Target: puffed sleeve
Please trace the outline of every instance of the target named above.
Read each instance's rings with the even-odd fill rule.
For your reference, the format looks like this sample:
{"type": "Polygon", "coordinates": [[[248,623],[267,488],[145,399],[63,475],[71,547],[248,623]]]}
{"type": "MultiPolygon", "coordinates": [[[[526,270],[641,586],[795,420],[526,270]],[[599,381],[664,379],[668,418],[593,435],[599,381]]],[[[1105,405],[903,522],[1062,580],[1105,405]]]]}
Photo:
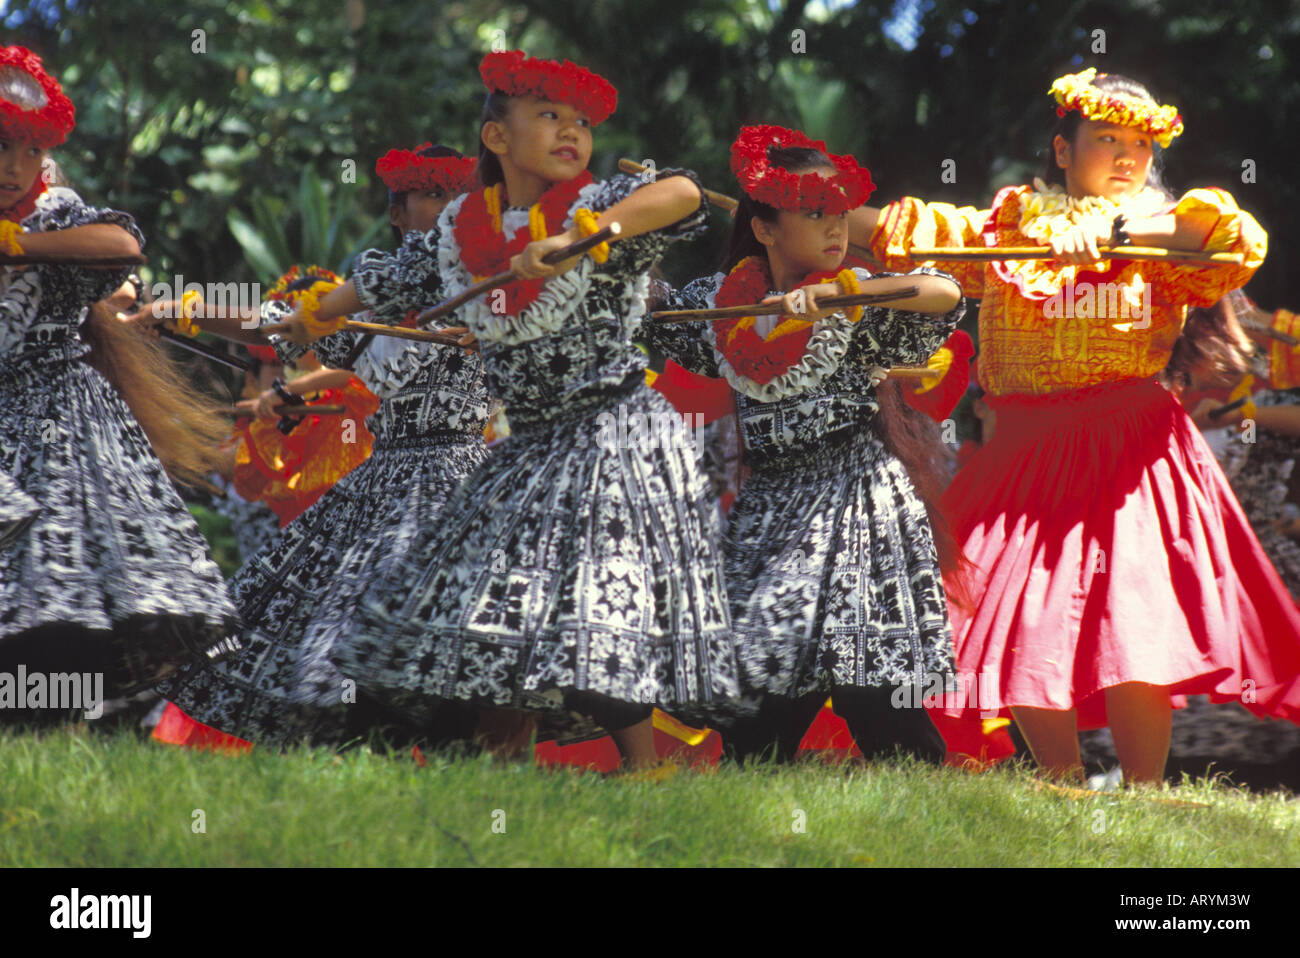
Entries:
{"type": "MultiPolygon", "coordinates": [[[[866,349],[874,363],[885,367],[923,365],[943,345],[965,313],[964,299],[959,299],[955,307],[945,314],[924,313],[895,308],[867,307],[857,326],[858,343],[866,349]]],[[[955,280],[951,275],[932,267],[918,267],[905,275],[933,275],[955,280]]],[[[854,269],[860,280],[904,275],[886,272],[871,274],[864,270],[854,269]]]]}
{"type": "MultiPolygon", "coordinates": [[[[87,206],[73,190],[55,187],[38,201],[37,210],[22,222],[28,232],[48,232],[98,224],[118,226],[132,235],[143,251],[145,238],[129,214],[111,209],[87,206]]],[[[79,302],[88,305],[110,296],[129,278],[131,267],[116,269],[94,269],[75,265],[50,263],[39,265],[43,283],[49,288],[61,287],[74,289],[79,302]]]]}
{"type": "MultiPolygon", "coordinates": [[[[643,324],[638,338],[676,363],[691,372],[715,378],[720,376],[713,347],[711,322],[705,321],[674,323],[656,322],[647,317],[643,324]]],[[[710,299],[718,287],[720,274],[714,277],[703,277],[693,281],[681,290],[671,289],[659,309],[666,311],[709,308],[710,299]]]]}
{"type": "Polygon", "coordinates": [[[429,307],[446,298],[437,258],[442,236],[441,228],[436,226],[427,232],[411,231],[406,234],[401,245],[395,253],[372,249],[362,253],[353,267],[351,278],[361,302],[375,313],[378,322],[399,321],[408,310],[429,307]]]}
{"type": "MultiPolygon", "coordinates": [[[[1280,390],[1300,387],[1300,346],[1294,346],[1274,338],[1269,345],[1269,380],[1272,387],[1280,390]]],[[[1296,338],[1300,338],[1300,316],[1284,309],[1278,309],[1273,316],[1272,329],[1296,338]]]]}
{"type": "MultiPolygon", "coordinates": [[[[870,242],[872,252],[886,269],[906,272],[917,266],[908,252],[913,248],[958,247],[981,247],[985,245],[981,233],[991,211],[970,207],[958,207],[945,203],[928,203],[912,197],[905,197],[882,208],[870,242]]],[[[965,296],[977,299],[983,298],[985,263],[949,260],[934,261],[934,265],[953,277],[959,283],[965,296]]]]}
{"type": "Polygon", "coordinates": [[[1230,194],[1217,188],[1191,190],[1180,199],[1172,212],[1181,224],[1187,220],[1201,227],[1206,237],[1201,248],[1207,252],[1233,252],[1243,255],[1242,265],[1195,266],[1190,264],[1157,261],[1151,264],[1150,273],[1155,295],[1165,302],[1191,306],[1210,306],[1229,292],[1245,285],[1263,262],[1267,251],[1267,234],[1251,214],[1240,209],[1230,194]]]}
{"type": "MultiPolygon", "coordinates": [[[[632,277],[648,271],[661,259],[670,242],[697,237],[706,230],[708,218],[707,203],[697,175],[690,170],[667,169],[659,172],[657,180],[662,181],[674,176],[684,176],[692,182],[699,194],[698,204],[691,212],[676,222],[657,230],[613,242],[606,263],[599,265],[594,272],[603,272],[623,277],[632,277]]],[[[604,182],[590,203],[593,213],[600,214],[647,184],[639,177],[618,174],[604,182]]]]}
{"type": "MultiPolygon", "coordinates": [[[[308,345],[299,345],[273,333],[267,340],[272,345],[281,361],[287,363],[295,362],[309,352],[314,353],[321,364],[331,368],[341,368],[358,339],[360,334],[350,330],[339,330],[308,345]]],[[[281,300],[272,300],[263,303],[260,308],[260,324],[265,325],[282,322],[292,313],[292,306],[281,300]]]]}

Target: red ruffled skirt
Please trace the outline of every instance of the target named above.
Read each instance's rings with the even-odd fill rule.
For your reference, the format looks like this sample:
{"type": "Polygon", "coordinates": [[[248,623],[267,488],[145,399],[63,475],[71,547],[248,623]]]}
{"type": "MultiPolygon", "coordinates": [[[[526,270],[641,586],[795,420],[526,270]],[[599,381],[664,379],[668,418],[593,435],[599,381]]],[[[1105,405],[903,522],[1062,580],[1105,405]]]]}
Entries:
{"type": "Polygon", "coordinates": [[[1184,707],[1187,694],[1208,694],[1215,702],[1238,701],[1257,714],[1300,721],[1300,612],[1264,553],[1213,455],[1179,403],[1154,380],[1130,380],[1049,396],[986,397],[997,416],[994,437],[959,473],[943,499],[945,513],[974,570],[965,580],[974,605],[963,610],[950,601],[961,691],[948,713],[977,706],[987,716],[1013,705],[1077,711],[1081,730],[1107,725],[1103,689],[1131,681],[1167,687],[1174,707],[1184,707]]]}

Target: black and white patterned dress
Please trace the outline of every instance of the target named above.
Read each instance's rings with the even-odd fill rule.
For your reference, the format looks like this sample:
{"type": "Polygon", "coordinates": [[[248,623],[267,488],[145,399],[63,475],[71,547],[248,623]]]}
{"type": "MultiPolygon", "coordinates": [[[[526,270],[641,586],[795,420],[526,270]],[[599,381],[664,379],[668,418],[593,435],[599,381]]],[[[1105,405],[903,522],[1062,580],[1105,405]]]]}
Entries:
{"type": "MultiPolygon", "coordinates": [[[[116,291],[129,270],[96,270],[48,263],[13,274],[0,299],[0,467],[41,510],[0,554],[0,672],[23,662],[29,670],[104,672],[104,696],[123,696],[150,686],[185,662],[202,660],[236,629],[238,621],[220,572],[195,522],[123,400],[104,377],[81,360],[90,349],[77,332],[88,306],[116,291]]],[[[73,191],[56,187],[43,196],[24,226],[31,231],[50,231],[97,223],[120,226],[144,243],[128,214],[85,206],[73,191]]]]}
{"type": "MultiPolygon", "coordinates": [[[[1255,432],[1254,442],[1242,442],[1240,428],[1233,427],[1234,437],[1227,442],[1225,455],[1220,462],[1260,543],[1293,597],[1300,603],[1300,544],[1283,533],[1277,523],[1297,518],[1297,506],[1289,500],[1289,492],[1300,457],[1300,437],[1288,436],[1260,428],[1255,432]]],[[[1254,394],[1253,401],[1258,407],[1300,405],[1300,389],[1278,390],[1269,389],[1254,394]]]]}
{"type": "Polygon", "coordinates": [[[19,486],[7,473],[0,471],[0,549],[17,538],[39,511],[39,506],[35,500],[25,494],[19,486]]]}
{"type": "MultiPolygon", "coordinates": [[[[402,349],[363,353],[353,369],[382,402],[366,424],[376,438],[371,455],[247,561],[231,581],[231,591],[247,625],[241,654],[167,684],[160,690],[196,720],[261,745],[281,747],[307,739],[319,744],[338,744],[355,729],[347,710],[358,701],[354,687],[328,661],[333,646],[350,628],[355,605],[370,581],[386,575],[391,564],[417,545],[435,527],[448,496],[486,457],[483,433],[489,407],[480,358],[453,346],[404,343],[402,349]]],[[[325,366],[340,368],[357,340],[356,333],[342,330],[310,347],[325,366]]],[[[263,322],[282,320],[290,308],[279,302],[263,305],[263,322]]],[[[277,351],[289,362],[306,349],[279,341],[277,351]]]]}
{"type": "MultiPolygon", "coordinates": [[[[894,365],[922,364],[940,347],[963,314],[963,304],[943,316],[869,307],[856,325],[837,312],[816,324],[801,360],[777,378],[761,385],[737,372],[715,347],[710,323],[647,325],[649,343],[691,371],[725,379],[733,386],[749,474],[731,510],[725,539],[727,586],[745,701],[739,712],[750,712],[764,694],[795,698],[837,687],[877,688],[904,683],[924,684],[927,676],[951,673],[953,652],[943,587],[927,513],[899,460],[884,447],[873,422],[880,409],[872,376],[894,365]]],[[[674,309],[711,309],[724,277],[721,273],[690,283],[671,304],[674,309]]],[[[873,275],[857,269],[861,280],[873,275]]]]}
{"type": "MultiPolygon", "coordinates": [[[[693,213],[670,228],[616,242],[605,265],[584,257],[574,269],[545,283],[537,300],[516,315],[497,315],[479,297],[456,314],[481,342],[491,392],[507,404],[511,433],[452,499],[426,544],[373,587],[355,637],[338,649],[337,662],[346,674],[417,715],[441,700],[562,712],[568,692],[592,693],[620,703],[681,709],[737,694],[715,511],[689,442],[639,443],[618,423],[681,420],[664,398],[645,386],[646,357],[631,341],[643,318],[649,271],[672,239],[696,235],[706,222],[703,202],[693,213]]],[[[452,296],[470,284],[452,230],[462,202],[454,201],[428,234],[409,236],[397,256],[365,255],[353,275],[363,301],[376,304],[452,296]]],[[[585,187],[574,204],[600,212],[632,193],[640,183],[621,176],[585,187]]],[[[527,210],[509,209],[502,215],[507,236],[527,222],[527,210]]]]}

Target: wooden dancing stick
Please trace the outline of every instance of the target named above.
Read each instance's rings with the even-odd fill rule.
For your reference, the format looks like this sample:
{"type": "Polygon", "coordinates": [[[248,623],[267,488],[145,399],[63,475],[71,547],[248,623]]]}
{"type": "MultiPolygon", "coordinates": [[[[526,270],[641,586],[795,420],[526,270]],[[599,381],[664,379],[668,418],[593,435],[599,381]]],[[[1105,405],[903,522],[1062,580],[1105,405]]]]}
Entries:
{"type": "Polygon", "coordinates": [[[165,341],[195,354],[237,370],[248,372],[253,371],[253,365],[250,361],[236,357],[180,334],[174,333],[164,328],[158,328],[159,336],[165,341]]]}
{"type": "MultiPolygon", "coordinates": [[[[703,192],[707,200],[714,205],[730,213],[734,213],[738,206],[738,201],[730,196],[705,188],[703,192]]],[[[628,158],[621,158],[618,162],[620,171],[634,175],[639,175],[648,172],[653,172],[657,174],[656,170],[638,163],[628,158]]],[[[875,261],[871,251],[855,244],[849,243],[847,247],[848,253],[867,260],[875,261]]]]}
{"type": "MultiPolygon", "coordinates": [[[[521,278],[512,271],[508,270],[474,284],[455,296],[420,314],[417,320],[417,326],[446,315],[478,296],[521,278]]],[[[621,232],[621,226],[617,223],[611,223],[592,235],[567,246],[548,253],[541,259],[544,264],[552,265],[582,254],[606,241],[616,240],[621,232]]]]}
{"type": "Polygon", "coordinates": [[[1249,395],[1238,399],[1225,405],[1209,410],[1208,415],[1210,419],[1217,420],[1228,413],[1241,408],[1250,400],[1249,395]]]}
{"type": "MultiPolygon", "coordinates": [[[[442,334],[427,330],[350,320],[346,320],[339,330],[349,330],[374,335],[379,335],[424,342],[447,343],[447,338],[442,334]]],[[[264,335],[287,332],[291,326],[288,322],[280,322],[266,324],[256,328],[264,335]]]]}
{"type": "Polygon", "coordinates": [[[1269,326],[1267,326],[1243,316],[1238,316],[1238,321],[1242,327],[1249,331],[1278,341],[1290,346],[1300,345],[1300,339],[1269,326]]]}
{"type": "MultiPolygon", "coordinates": [[[[1049,246],[1027,246],[1023,247],[959,247],[913,248],[908,251],[910,257],[915,260],[987,261],[1053,259],[1055,255],[1049,246]]],[[[1207,253],[1203,251],[1167,249],[1156,247],[1122,246],[1103,246],[1097,247],[1103,259],[1110,258],[1232,265],[1243,265],[1244,255],[1237,253],[1207,253]]]]}
{"type": "MultiPolygon", "coordinates": [[[[674,323],[735,318],[744,316],[779,315],[785,312],[782,302],[775,302],[698,310],[677,310],[652,312],[648,318],[656,322],[674,323]]],[[[909,286],[890,293],[862,293],[821,297],[816,301],[819,311],[827,308],[859,306],[919,296],[919,287],[909,286]]]]}
{"type": "MultiPolygon", "coordinates": [[[[734,212],[738,206],[738,201],[730,196],[707,189],[703,189],[704,194],[710,203],[728,212],[734,212]]],[[[634,175],[640,175],[650,171],[658,174],[656,170],[638,163],[628,158],[621,158],[618,162],[618,167],[622,172],[634,175]]]]}
{"type": "Polygon", "coordinates": [[[911,380],[916,379],[936,379],[944,377],[943,371],[926,367],[897,366],[889,369],[888,374],[890,378],[911,380]]]}
{"type": "MultiPolygon", "coordinates": [[[[340,404],[309,404],[293,405],[282,403],[273,407],[273,412],[279,417],[301,417],[307,415],[341,415],[348,411],[347,406],[340,404]]],[[[238,417],[250,416],[250,413],[235,406],[216,407],[210,411],[216,414],[238,417]]]]}
{"type": "Polygon", "coordinates": [[[92,268],[121,268],[146,264],[147,260],[143,254],[137,254],[109,257],[90,257],[48,256],[21,254],[8,254],[0,253],[0,266],[16,266],[46,264],[75,265],[92,268]]]}

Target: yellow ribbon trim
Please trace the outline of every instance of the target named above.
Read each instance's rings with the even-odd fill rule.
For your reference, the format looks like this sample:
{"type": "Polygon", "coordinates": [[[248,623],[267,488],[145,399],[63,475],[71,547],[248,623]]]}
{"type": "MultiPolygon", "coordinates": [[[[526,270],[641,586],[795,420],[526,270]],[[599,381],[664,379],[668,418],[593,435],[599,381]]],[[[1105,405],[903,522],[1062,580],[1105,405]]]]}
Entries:
{"type": "Polygon", "coordinates": [[[1229,403],[1245,398],[1247,400],[1241,408],[1244,419],[1255,419],[1257,412],[1257,407],[1248,397],[1252,394],[1254,385],[1254,376],[1247,374],[1229,394],[1229,403]]]}
{"type": "Polygon", "coordinates": [[[653,727],[691,746],[698,746],[706,740],[711,730],[706,728],[702,730],[693,728],[684,724],[656,707],[653,712],[653,727]]]}
{"type": "MultiPolygon", "coordinates": [[[[856,275],[852,269],[845,268],[836,276],[836,281],[844,295],[856,295],[862,293],[856,275]]],[[[856,323],[863,317],[863,307],[859,305],[846,310],[846,316],[849,322],[856,323]]]]}
{"type": "Polygon", "coordinates": [[[953,353],[948,347],[942,347],[927,360],[927,369],[937,370],[942,374],[938,377],[927,378],[916,390],[917,394],[925,393],[934,388],[946,377],[953,360],[953,353]]]}
{"type": "Polygon", "coordinates": [[[22,255],[24,251],[17,238],[25,232],[20,224],[11,220],[0,220],[0,247],[4,252],[15,256],[22,255]]]}
{"type": "Polygon", "coordinates": [[[528,210],[530,238],[535,242],[546,239],[549,236],[544,215],[539,205],[535,204],[528,210]]]}
{"type": "MultiPolygon", "coordinates": [[[[599,231],[596,221],[596,215],[588,208],[578,208],[574,213],[574,224],[580,229],[584,238],[592,235],[599,231]]],[[[598,264],[602,264],[607,261],[610,250],[608,240],[592,248],[589,252],[594,261],[598,264]]]]}
{"type": "Polygon", "coordinates": [[[297,294],[297,305],[304,326],[311,335],[318,338],[328,335],[342,329],[347,320],[347,316],[339,316],[329,320],[317,320],[316,315],[320,308],[319,298],[336,288],[337,284],[322,280],[316,282],[308,289],[297,294]]]}
{"type": "Polygon", "coordinates": [[[181,303],[180,315],[176,319],[177,328],[182,333],[192,338],[197,336],[201,330],[193,320],[194,314],[203,304],[202,294],[196,290],[191,290],[183,293],[181,303]]]}
{"type": "Polygon", "coordinates": [[[497,184],[491,187],[486,188],[484,196],[486,209],[492,225],[494,232],[499,233],[503,231],[501,216],[501,196],[502,184],[497,184]]]}

